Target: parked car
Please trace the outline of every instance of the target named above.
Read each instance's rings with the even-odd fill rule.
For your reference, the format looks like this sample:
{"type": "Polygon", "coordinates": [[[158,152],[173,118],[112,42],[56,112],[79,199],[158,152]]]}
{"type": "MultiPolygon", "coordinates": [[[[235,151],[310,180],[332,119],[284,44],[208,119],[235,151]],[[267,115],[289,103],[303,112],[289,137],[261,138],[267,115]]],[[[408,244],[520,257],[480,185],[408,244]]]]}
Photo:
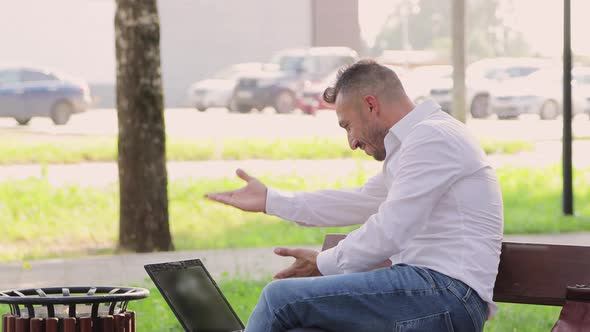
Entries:
{"type": "MultiPolygon", "coordinates": [[[[466,106],[472,117],[477,118],[484,118],[492,114],[490,107],[490,96],[494,94],[495,90],[502,86],[504,81],[518,77],[524,77],[548,66],[550,62],[542,59],[524,58],[493,58],[477,61],[466,68],[466,106]]],[[[416,104],[427,98],[433,99],[438,102],[445,111],[452,112],[453,67],[448,65],[429,65],[415,68],[407,77],[406,90],[416,104]]]]}
{"type": "Polygon", "coordinates": [[[590,120],[590,67],[579,67],[574,70],[573,77],[575,84],[576,88],[574,93],[578,93],[583,100],[582,104],[584,109],[583,112],[587,114],[590,120]]]}
{"type": "Polygon", "coordinates": [[[192,84],[188,90],[188,97],[190,105],[202,112],[209,108],[216,107],[225,107],[231,110],[231,101],[233,92],[240,76],[246,73],[265,70],[272,71],[275,66],[257,62],[251,62],[249,63],[240,63],[229,66],[214,74],[210,78],[198,81],[192,84]]]}
{"type": "Polygon", "coordinates": [[[453,67],[449,65],[428,65],[417,67],[409,72],[404,83],[404,87],[408,95],[412,99],[414,103],[418,104],[427,99],[432,99],[438,102],[444,111],[450,112],[452,101],[452,91],[453,81],[452,79],[453,67]]]}
{"type": "MultiPolygon", "coordinates": [[[[491,103],[492,111],[496,113],[499,119],[504,119],[515,118],[522,114],[538,114],[541,119],[548,120],[557,118],[562,112],[562,67],[554,68],[542,69],[526,77],[507,80],[491,99],[491,103]]],[[[572,115],[583,113],[585,109],[588,97],[590,97],[590,68],[574,68],[572,71],[572,115]]]]}
{"type": "Polygon", "coordinates": [[[241,77],[234,91],[232,102],[236,110],[243,113],[248,112],[253,108],[261,110],[269,106],[273,106],[277,113],[290,113],[297,107],[297,99],[303,92],[305,81],[319,81],[334,70],[357,60],[358,56],[354,50],[346,47],[314,47],[306,49],[293,49],[280,52],[273,57],[272,63],[278,65],[278,71],[261,71],[241,77]]]}
{"type": "Polygon", "coordinates": [[[468,66],[466,71],[467,101],[469,110],[473,118],[484,118],[493,114],[490,107],[490,97],[494,95],[497,89],[501,89],[505,81],[520,77],[525,77],[543,68],[551,67],[553,64],[550,60],[538,58],[523,58],[495,58],[483,59],[475,62],[468,66]]]}
{"type": "Polygon", "coordinates": [[[297,107],[305,114],[315,115],[319,109],[335,109],[334,105],[324,101],[323,96],[325,89],[334,84],[337,78],[338,73],[340,69],[336,69],[320,81],[305,81],[302,95],[298,98],[297,107]]]}
{"type": "Polygon", "coordinates": [[[65,75],[39,68],[23,67],[0,67],[0,117],[13,117],[21,125],[27,125],[32,117],[50,117],[56,125],[66,124],[72,114],[85,111],[91,103],[90,91],[87,83],[69,78],[65,75]]]}

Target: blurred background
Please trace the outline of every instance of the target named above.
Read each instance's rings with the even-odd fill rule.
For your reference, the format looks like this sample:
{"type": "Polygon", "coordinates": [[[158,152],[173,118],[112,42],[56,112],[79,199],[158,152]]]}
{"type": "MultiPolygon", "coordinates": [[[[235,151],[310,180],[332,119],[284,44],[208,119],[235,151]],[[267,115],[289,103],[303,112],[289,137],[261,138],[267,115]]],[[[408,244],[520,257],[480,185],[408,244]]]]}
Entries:
{"type": "MultiPolygon", "coordinates": [[[[348,232],[354,228],[306,229],[264,214],[247,214],[201,199],[206,192],[235,189],[244,184],[233,176],[239,166],[277,189],[296,191],[360,186],[381,169],[382,164],[349,147],[344,130],[339,126],[332,106],[322,101],[323,90],[334,82],[339,69],[361,58],[373,58],[395,71],[416,104],[432,98],[454,116],[453,76],[463,71],[453,69],[452,5],[460,0],[162,0],[158,2],[168,181],[161,196],[169,201],[169,219],[163,221],[176,251],[167,257],[211,257],[207,263],[214,276],[226,278],[221,285],[242,318],[247,319],[261,289],[284,260],[272,257],[271,246],[320,246],[326,232],[348,232]]],[[[120,123],[116,107],[115,0],[0,0],[0,183],[0,289],[62,283],[64,279],[75,285],[92,275],[96,283],[141,284],[146,275],[134,256],[119,255],[119,226],[125,222],[119,198],[138,194],[119,189],[118,141],[126,129],[147,127],[146,122],[120,123]],[[121,261],[119,268],[98,268],[91,273],[86,270],[98,254],[110,263],[121,261]]],[[[590,0],[571,0],[573,169],[574,215],[563,215],[562,159],[563,107],[563,0],[465,0],[465,123],[478,138],[492,165],[497,169],[504,197],[506,239],[588,245],[590,230],[590,110],[590,46],[588,42],[590,0]]],[[[498,319],[486,325],[486,331],[548,331],[560,313],[554,308],[502,305],[498,319]]],[[[170,311],[149,282],[153,297],[140,312],[163,317],[158,323],[145,320],[145,330],[181,330],[170,311]]],[[[154,147],[148,143],[136,147],[139,156],[154,147]]],[[[139,179],[142,171],[124,174],[128,178],[139,179]]],[[[135,181],[139,191],[149,192],[141,181],[135,181]]],[[[152,115],[162,113],[155,105],[152,115]]]]}
{"type": "MultiPolygon", "coordinates": [[[[250,1],[176,0],[159,2],[165,104],[167,108],[193,107],[201,111],[219,107],[239,112],[272,107],[279,113],[289,113],[297,109],[308,115],[329,107],[318,100],[318,94],[333,78],[337,69],[361,57],[371,57],[391,66],[402,78],[413,99],[435,98],[446,110],[450,109],[452,83],[451,52],[451,0],[287,1],[254,0],[250,1]],[[324,46],[339,47],[331,49],[315,49],[324,46]]],[[[0,58],[1,106],[10,102],[9,91],[12,86],[18,93],[25,85],[25,99],[33,99],[31,83],[58,86],[66,103],[45,105],[30,101],[23,112],[12,116],[22,124],[31,117],[40,116],[50,108],[61,108],[53,118],[54,123],[65,123],[65,115],[96,108],[113,108],[115,103],[114,0],[57,0],[50,2],[26,0],[17,2],[5,1],[0,16],[0,29],[4,31],[0,58]],[[19,78],[9,70],[26,69],[19,78]]],[[[518,118],[521,114],[533,114],[545,119],[554,119],[560,115],[560,76],[562,45],[562,3],[558,0],[547,0],[541,5],[532,0],[468,0],[466,17],[467,87],[467,108],[472,117],[518,118]]],[[[590,75],[586,66],[590,63],[590,44],[584,42],[585,20],[590,4],[583,0],[573,0],[572,45],[574,56],[574,112],[580,114],[587,111],[590,97],[590,75]]]]}

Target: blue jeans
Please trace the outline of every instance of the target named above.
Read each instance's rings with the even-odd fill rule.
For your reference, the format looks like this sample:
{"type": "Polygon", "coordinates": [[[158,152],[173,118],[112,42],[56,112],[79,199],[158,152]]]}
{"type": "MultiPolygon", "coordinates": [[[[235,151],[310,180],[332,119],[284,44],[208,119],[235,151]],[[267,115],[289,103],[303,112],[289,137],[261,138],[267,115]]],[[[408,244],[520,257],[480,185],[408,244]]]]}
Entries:
{"type": "Polygon", "coordinates": [[[318,277],[285,279],[271,282],[263,290],[259,300],[247,324],[246,332],[267,332],[284,331],[300,327],[313,327],[327,331],[339,332],[420,331],[483,331],[487,310],[487,303],[480,299],[476,292],[460,281],[429,269],[401,264],[391,267],[367,272],[318,277]]]}

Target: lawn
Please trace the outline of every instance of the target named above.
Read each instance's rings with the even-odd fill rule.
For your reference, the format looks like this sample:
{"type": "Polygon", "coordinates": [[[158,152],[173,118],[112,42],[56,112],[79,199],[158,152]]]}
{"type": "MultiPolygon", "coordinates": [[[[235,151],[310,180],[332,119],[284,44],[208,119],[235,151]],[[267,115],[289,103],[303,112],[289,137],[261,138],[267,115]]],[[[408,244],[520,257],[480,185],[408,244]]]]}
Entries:
{"type": "MultiPolygon", "coordinates": [[[[0,247],[0,261],[18,261],[46,257],[62,257],[112,252],[118,233],[118,191],[116,186],[105,189],[84,188],[79,186],[53,187],[45,180],[29,179],[0,183],[0,233],[4,235],[0,247]]],[[[246,213],[203,199],[206,192],[236,188],[243,184],[237,180],[233,179],[198,179],[173,182],[169,185],[170,221],[175,247],[179,250],[221,248],[266,247],[280,245],[316,245],[322,243],[325,232],[348,232],[353,228],[336,228],[324,229],[300,227],[274,217],[261,214],[246,213]]],[[[576,231],[590,231],[590,170],[577,170],[574,177],[575,181],[576,217],[565,217],[561,215],[561,177],[560,168],[541,169],[505,168],[498,171],[505,203],[505,234],[540,233],[553,234],[576,231]]],[[[356,175],[334,181],[319,178],[285,177],[262,177],[264,181],[271,186],[286,190],[310,190],[322,188],[354,187],[363,183],[370,175],[360,168],[356,175]]]]}
{"type": "MultiPolygon", "coordinates": [[[[231,160],[258,159],[277,160],[288,159],[324,159],[351,158],[370,159],[364,153],[354,152],[349,148],[345,139],[327,138],[275,139],[273,140],[261,139],[183,140],[168,138],[167,143],[167,160],[172,161],[231,160]]],[[[111,138],[73,138],[61,141],[57,144],[51,141],[35,140],[24,141],[16,138],[4,137],[3,143],[0,147],[0,164],[33,163],[69,163],[105,161],[115,161],[117,154],[116,140],[111,138]]],[[[484,140],[481,143],[487,154],[511,154],[523,151],[529,151],[533,149],[533,144],[525,141],[506,141],[484,140]]]]}
{"type": "MultiPolygon", "coordinates": [[[[561,308],[557,307],[511,304],[501,303],[499,307],[499,313],[490,321],[486,325],[485,332],[530,332],[549,331],[557,319],[561,308]]],[[[159,331],[182,331],[181,327],[156,288],[150,285],[150,297],[143,301],[132,303],[131,307],[139,313],[139,322],[138,331],[148,330],[159,331]],[[147,322],[141,319],[142,316],[147,317],[161,317],[156,321],[147,322]]],[[[262,289],[267,281],[237,280],[225,279],[218,284],[242,321],[246,323],[262,289]]]]}
{"type": "MultiPolygon", "coordinates": [[[[555,307],[509,304],[499,304],[500,310],[495,318],[486,324],[485,332],[528,332],[549,331],[559,315],[560,307],[555,307]]],[[[182,328],[156,288],[150,281],[147,285],[150,290],[150,295],[147,299],[130,303],[130,309],[137,312],[138,331],[176,331],[181,332],[182,328]]],[[[262,289],[268,281],[239,280],[235,279],[223,279],[218,283],[230,303],[241,319],[245,323],[255,304],[262,289]]],[[[8,312],[8,307],[0,305],[0,313],[8,312]]]]}

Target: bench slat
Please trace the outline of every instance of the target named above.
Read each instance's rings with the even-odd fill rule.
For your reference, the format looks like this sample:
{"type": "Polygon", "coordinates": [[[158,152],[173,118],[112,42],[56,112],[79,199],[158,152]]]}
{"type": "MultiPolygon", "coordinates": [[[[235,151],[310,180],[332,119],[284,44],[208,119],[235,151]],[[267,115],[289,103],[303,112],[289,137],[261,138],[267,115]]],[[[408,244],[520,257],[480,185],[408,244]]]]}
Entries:
{"type": "Polygon", "coordinates": [[[565,303],[567,286],[586,285],[590,284],[590,247],[542,244],[529,244],[504,242],[502,248],[499,270],[494,289],[494,301],[503,302],[561,306],[565,303]]]}

